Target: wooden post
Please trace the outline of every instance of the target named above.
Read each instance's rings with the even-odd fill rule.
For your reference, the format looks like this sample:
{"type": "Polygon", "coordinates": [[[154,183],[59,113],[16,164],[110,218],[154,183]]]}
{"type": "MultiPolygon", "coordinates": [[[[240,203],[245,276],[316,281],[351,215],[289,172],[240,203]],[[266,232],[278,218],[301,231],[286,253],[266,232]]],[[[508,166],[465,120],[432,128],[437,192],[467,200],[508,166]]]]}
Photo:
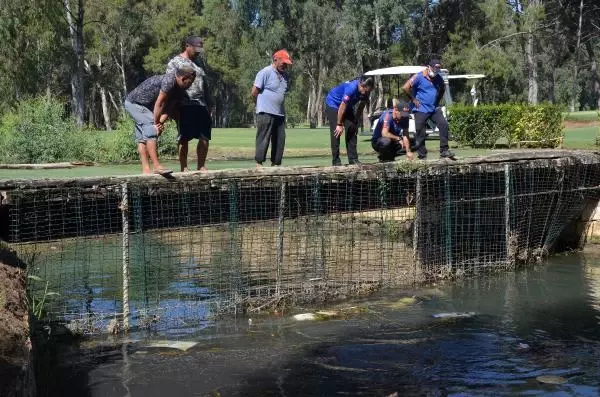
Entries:
{"type": "Polygon", "coordinates": [[[129,299],[129,271],[130,257],[129,255],[130,241],[129,208],[128,183],[126,182],[121,184],[121,203],[120,207],[122,215],[122,275],[123,279],[122,284],[123,314],[123,330],[128,331],[130,326],[129,319],[130,314],[129,299]]]}
{"type": "Polygon", "coordinates": [[[511,205],[510,175],[510,165],[506,163],[504,167],[505,179],[505,233],[506,249],[507,261],[512,264],[513,260],[512,257],[514,256],[512,250],[511,243],[512,245],[511,236],[511,224],[510,219],[511,213],[510,209],[511,205]]]}
{"type": "Polygon", "coordinates": [[[419,252],[419,241],[420,223],[422,214],[421,205],[421,188],[422,179],[421,172],[418,172],[416,180],[415,199],[415,218],[413,222],[413,248],[414,270],[414,274],[419,277],[422,271],[419,252]]]}
{"type": "Polygon", "coordinates": [[[445,198],[445,238],[446,260],[447,270],[449,273],[452,269],[452,264],[453,260],[452,253],[452,197],[450,187],[450,177],[447,171],[444,176],[445,198]]]}
{"type": "Polygon", "coordinates": [[[281,276],[283,261],[284,239],[284,223],[286,196],[286,182],[282,180],[280,190],[280,195],[278,215],[278,230],[277,253],[277,265],[276,288],[276,295],[280,295],[281,276]]]}

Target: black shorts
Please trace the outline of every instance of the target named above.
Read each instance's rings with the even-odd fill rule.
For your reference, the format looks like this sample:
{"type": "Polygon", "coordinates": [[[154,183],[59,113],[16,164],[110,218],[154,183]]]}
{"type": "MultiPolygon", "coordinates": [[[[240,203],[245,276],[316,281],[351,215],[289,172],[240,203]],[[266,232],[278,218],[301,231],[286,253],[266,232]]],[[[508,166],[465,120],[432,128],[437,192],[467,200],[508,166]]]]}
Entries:
{"type": "Polygon", "coordinates": [[[185,105],[180,107],[179,134],[177,140],[180,141],[188,141],[192,139],[200,139],[208,141],[211,139],[212,120],[206,107],[197,105],[185,105]]]}

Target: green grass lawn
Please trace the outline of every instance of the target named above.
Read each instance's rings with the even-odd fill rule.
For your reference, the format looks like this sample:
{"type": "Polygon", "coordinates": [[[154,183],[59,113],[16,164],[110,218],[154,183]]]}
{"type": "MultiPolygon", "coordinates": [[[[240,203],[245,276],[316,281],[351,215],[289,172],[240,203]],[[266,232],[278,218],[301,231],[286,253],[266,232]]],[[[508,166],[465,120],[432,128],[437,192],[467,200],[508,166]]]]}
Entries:
{"type": "Polygon", "coordinates": [[[566,121],[581,122],[585,122],[600,121],[600,113],[597,111],[580,111],[582,112],[565,113],[563,114],[565,122],[566,121]]]}
{"type": "MultiPolygon", "coordinates": [[[[255,129],[230,128],[232,129],[214,129],[209,154],[208,168],[212,170],[253,167],[255,129]]],[[[326,166],[331,164],[330,152],[329,133],[327,129],[317,129],[298,128],[287,130],[286,145],[283,166],[326,166]]],[[[10,170],[0,169],[0,179],[39,178],[54,178],[123,175],[131,175],[140,173],[140,167],[138,163],[118,165],[107,165],[88,167],[78,167],[71,169],[39,170],[10,170]]],[[[596,149],[595,142],[596,135],[600,133],[600,127],[594,126],[565,129],[564,148],[575,149],[596,149]]],[[[372,163],[377,161],[368,136],[359,136],[358,148],[361,162],[372,163]]],[[[452,143],[453,151],[461,158],[486,155],[500,151],[488,149],[474,149],[467,147],[458,147],[452,143]]],[[[429,149],[429,159],[434,160],[438,158],[437,153],[438,140],[426,141],[429,149]]],[[[177,162],[173,160],[165,160],[165,165],[177,171],[179,167],[177,162]]],[[[195,161],[190,157],[190,166],[195,161]]],[[[348,162],[343,155],[342,162],[348,162]]],[[[341,144],[343,152],[346,144],[341,144]]]]}

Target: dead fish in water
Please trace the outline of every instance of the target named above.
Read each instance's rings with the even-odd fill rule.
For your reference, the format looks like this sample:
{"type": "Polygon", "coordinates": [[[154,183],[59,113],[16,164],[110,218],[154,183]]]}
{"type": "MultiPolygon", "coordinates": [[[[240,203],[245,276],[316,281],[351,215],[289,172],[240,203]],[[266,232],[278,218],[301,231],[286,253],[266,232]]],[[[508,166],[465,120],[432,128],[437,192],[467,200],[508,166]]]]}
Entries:
{"type": "Polygon", "coordinates": [[[433,314],[434,319],[435,318],[445,319],[460,318],[470,318],[476,315],[476,313],[474,312],[449,312],[447,313],[441,313],[433,314]]]}
{"type": "Polygon", "coordinates": [[[559,376],[551,375],[543,375],[541,376],[536,377],[537,381],[542,383],[549,384],[554,384],[558,385],[559,384],[563,384],[567,382],[567,379],[563,377],[559,376]]]}

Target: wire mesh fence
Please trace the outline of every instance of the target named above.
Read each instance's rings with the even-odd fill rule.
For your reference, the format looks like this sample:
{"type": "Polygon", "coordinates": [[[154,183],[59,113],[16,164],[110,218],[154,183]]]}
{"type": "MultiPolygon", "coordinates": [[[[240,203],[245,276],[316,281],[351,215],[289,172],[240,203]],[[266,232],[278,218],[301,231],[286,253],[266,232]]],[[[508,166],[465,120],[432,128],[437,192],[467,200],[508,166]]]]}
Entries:
{"type": "Polygon", "coordinates": [[[183,176],[170,180],[145,177],[28,182],[0,182],[6,223],[3,234],[22,259],[29,264],[29,292],[38,301],[43,300],[47,319],[63,321],[76,332],[105,332],[118,319],[117,326],[182,333],[204,327],[213,316],[225,313],[251,312],[306,302],[339,299],[388,286],[410,285],[422,281],[507,269],[545,256],[576,231],[585,206],[596,205],[600,194],[600,157],[592,154],[559,151],[536,155],[505,156],[468,162],[408,166],[402,163],[342,168],[277,169],[258,172],[240,171],[183,176]]]}

